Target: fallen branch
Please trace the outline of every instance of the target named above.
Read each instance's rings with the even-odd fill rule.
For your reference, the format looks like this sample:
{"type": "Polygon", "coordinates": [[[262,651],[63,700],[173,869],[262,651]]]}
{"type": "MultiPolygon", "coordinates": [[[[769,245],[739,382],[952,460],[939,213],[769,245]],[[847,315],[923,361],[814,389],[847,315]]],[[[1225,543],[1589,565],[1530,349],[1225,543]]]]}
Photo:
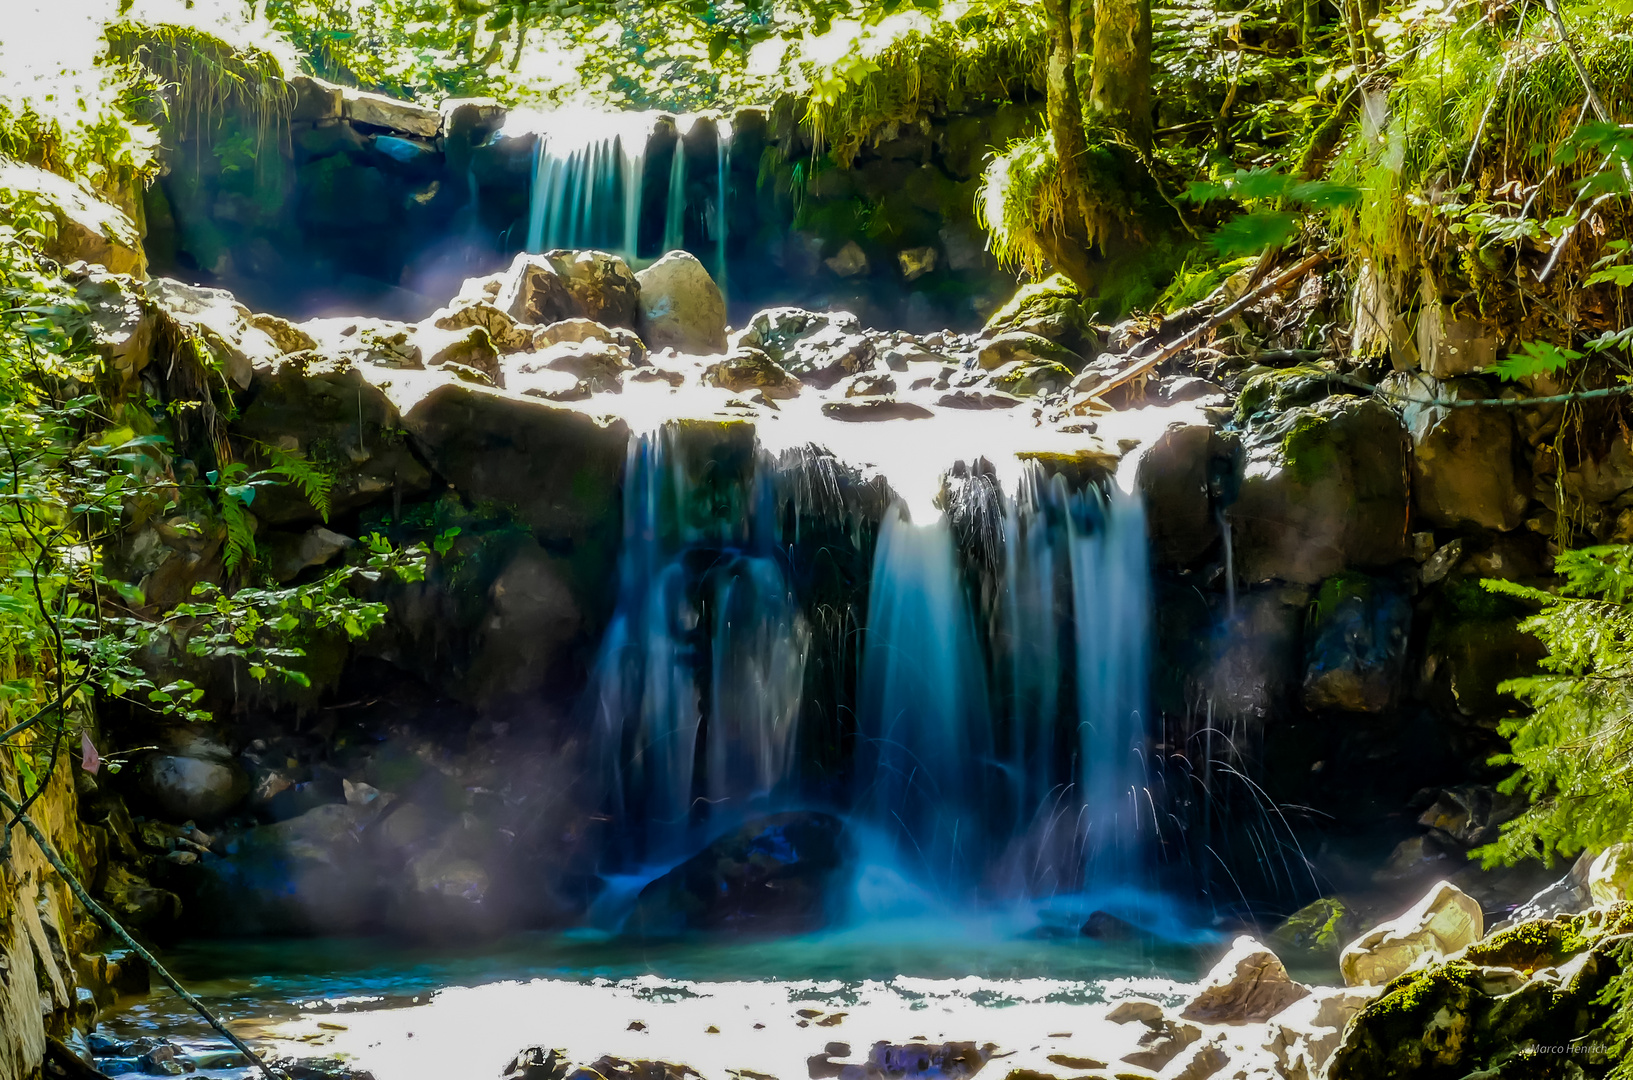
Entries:
{"type": "Polygon", "coordinates": [[[235,1048],[260,1070],[268,1080],[288,1080],[285,1076],[274,1069],[237,1036],[206,1006],[185,988],[103,908],[93,899],[83,885],[71,872],[40,829],[21,809],[20,803],[0,788],[0,806],[12,814],[34,841],[37,847],[88,913],[118,938],[157,973],[164,982],[235,1048]]]}
{"type": "Polygon", "coordinates": [[[1160,348],[1150,356],[1141,359],[1101,384],[1089,390],[1073,405],[1074,409],[1095,400],[1151,370],[1180,352],[1195,345],[1202,337],[1267,295],[1283,290],[1325,260],[1328,254],[1325,248],[1310,255],[1289,269],[1257,286],[1173,342],[1160,348]]]}

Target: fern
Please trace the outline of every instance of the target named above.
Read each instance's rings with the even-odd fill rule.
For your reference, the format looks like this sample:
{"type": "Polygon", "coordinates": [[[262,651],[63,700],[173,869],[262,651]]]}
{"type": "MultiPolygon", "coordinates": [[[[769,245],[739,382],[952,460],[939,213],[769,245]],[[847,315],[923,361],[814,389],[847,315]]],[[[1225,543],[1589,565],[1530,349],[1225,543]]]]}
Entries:
{"type": "Polygon", "coordinates": [[[330,495],[334,477],[316,464],[298,453],[269,447],[270,464],[263,474],[271,474],[282,477],[297,487],[326,524],[330,511],[330,495]]]}
{"type": "Polygon", "coordinates": [[[226,527],[224,563],[228,571],[236,571],[253,560],[256,550],[253,529],[246,506],[239,496],[223,492],[220,502],[222,520],[226,527]]]}

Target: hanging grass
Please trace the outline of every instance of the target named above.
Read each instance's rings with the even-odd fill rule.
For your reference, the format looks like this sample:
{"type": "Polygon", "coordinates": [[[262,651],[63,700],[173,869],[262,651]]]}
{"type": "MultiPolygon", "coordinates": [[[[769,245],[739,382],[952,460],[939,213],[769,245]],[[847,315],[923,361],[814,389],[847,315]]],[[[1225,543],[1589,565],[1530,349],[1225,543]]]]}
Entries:
{"type": "Polygon", "coordinates": [[[108,26],[106,33],[111,59],[141,68],[158,78],[164,89],[163,98],[153,103],[164,111],[154,119],[181,140],[194,140],[214,132],[231,113],[244,119],[262,144],[286,133],[292,101],[283,61],[272,52],[252,47],[236,46],[198,28],[172,24],[142,24],[122,22],[108,26]]]}

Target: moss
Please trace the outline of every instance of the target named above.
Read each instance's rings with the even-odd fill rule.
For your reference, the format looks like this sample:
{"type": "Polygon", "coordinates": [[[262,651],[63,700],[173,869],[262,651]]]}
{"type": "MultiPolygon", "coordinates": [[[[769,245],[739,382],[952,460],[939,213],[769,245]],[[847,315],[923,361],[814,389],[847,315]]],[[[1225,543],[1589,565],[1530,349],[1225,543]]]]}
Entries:
{"type": "Polygon", "coordinates": [[[1274,943],[1308,951],[1337,953],[1350,940],[1353,919],[1348,907],[1338,898],[1322,898],[1297,911],[1271,933],[1274,943]]]}

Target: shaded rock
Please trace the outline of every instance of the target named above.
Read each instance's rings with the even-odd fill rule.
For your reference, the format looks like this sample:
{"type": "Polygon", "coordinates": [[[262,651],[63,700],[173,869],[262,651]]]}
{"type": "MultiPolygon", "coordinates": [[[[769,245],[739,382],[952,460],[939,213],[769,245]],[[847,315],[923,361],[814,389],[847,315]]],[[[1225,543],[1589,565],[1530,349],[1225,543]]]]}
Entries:
{"type": "Polygon", "coordinates": [[[371,924],[378,915],[377,881],[360,842],[364,826],[374,817],[375,808],[336,803],[317,807],[287,821],[258,826],[227,842],[227,855],[206,857],[201,863],[196,915],[217,930],[241,934],[270,933],[333,933],[356,930],[371,924]]]}
{"type": "Polygon", "coordinates": [[[427,138],[438,136],[441,126],[441,116],[437,110],[382,95],[343,87],[342,116],[355,123],[361,123],[427,138]]]}
{"type": "Polygon", "coordinates": [[[1484,845],[1497,839],[1501,825],[1511,820],[1524,810],[1527,803],[1522,795],[1504,795],[1487,786],[1469,784],[1441,790],[1436,794],[1435,800],[1418,818],[1419,824],[1432,829],[1467,847],[1484,845]]]}
{"type": "Polygon", "coordinates": [[[507,386],[516,381],[516,388],[525,390],[524,385],[511,376],[525,376],[544,371],[563,372],[578,380],[588,392],[620,392],[622,388],[621,376],[632,369],[628,349],[611,342],[592,338],[584,341],[564,341],[530,354],[521,354],[507,358],[505,365],[507,386]]]}
{"type": "Polygon", "coordinates": [[[502,277],[498,291],[492,297],[492,304],[517,323],[539,326],[548,325],[563,320],[587,315],[554,263],[546,256],[521,253],[516,256],[502,277]]]}
{"type": "Polygon", "coordinates": [[[1374,988],[1349,988],[1317,987],[1309,996],[1294,1003],[1269,1021],[1270,1036],[1265,1045],[1283,1075],[1294,1080],[1317,1080],[1340,1043],[1348,1023],[1378,995],[1374,988]]]}
{"type": "Polygon", "coordinates": [[[1356,920],[1345,903],[1337,898],[1325,898],[1315,901],[1294,913],[1270,932],[1269,939],[1283,954],[1295,951],[1310,954],[1336,956],[1351,938],[1356,920]]]}
{"type": "Polygon", "coordinates": [[[1043,394],[1056,394],[1062,392],[1072,381],[1072,372],[1062,364],[1046,360],[1014,360],[992,371],[989,377],[990,384],[998,390],[1020,397],[1031,397],[1043,394]]]}
{"type": "Polygon", "coordinates": [[[486,332],[492,343],[500,351],[508,352],[528,346],[532,339],[531,335],[520,327],[508,313],[498,307],[489,299],[456,301],[448,307],[434,313],[429,322],[438,329],[455,331],[478,327],[486,332]]]}
{"type": "Polygon", "coordinates": [[[1234,535],[1238,574],[1248,583],[1275,579],[1311,585],[1345,568],[1383,565],[1404,558],[1408,496],[1406,434],[1394,412],[1377,400],[1340,397],[1292,410],[1250,431],[1244,443],[1246,459],[1238,499],[1228,512],[1234,535]]]}
{"type": "Polygon", "coordinates": [[[838,873],[849,856],[843,823],[832,815],[799,811],[759,819],[712,842],[706,849],[644,888],[625,928],[638,935],[660,935],[696,931],[743,931],[759,933],[800,933],[822,928],[837,914],[840,898],[835,895],[838,873]]]}
{"type": "Polygon", "coordinates": [[[1472,373],[1491,367],[1496,362],[1497,336],[1495,328],[1485,320],[1470,316],[1457,317],[1445,304],[1428,303],[1418,318],[1416,349],[1423,371],[1433,378],[1444,379],[1472,373]]]}
{"type": "Polygon", "coordinates": [[[797,377],[779,365],[763,350],[747,346],[739,346],[724,359],[708,366],[703,372],[703,382],[735,392],[758,389],[771,399],[787,399],[797,396],[803,384],[797,377]]]}
{"type": "Polygon", "coordinates": [[[886,397],[869,397],[825,402],[822,406],[822,414],[832,419],[853,422],[905,419],[909,420],[930,418],[933,414],[928,408],[911,402],[901,401],[886,397]]]}
{"type": "Polygon", "coordinates": [[[488,611],[472,638],[472,658],[465,668],[466,698],[483,707],[495,707],[505,701],[520,702],[537,697],[559,674],[568,649],[580,636],[584,616],[572,589],[572,566],[531,542],[522,545],[493,580],[488,592],[488,611]]]}
{"type": "Polygon", "coordinates": [[[1145,932],[1138,927],[1108,912],[1098,910],[1091,913],[1079,929],[1080,936],[1097,940],[1116,941],[1136,940],[1147,936],[1145,932]]]}
{"type": "Polygon", "coordinates": [[[1509,916],[1492,928],[1491,934],[1494,936],[1525,922],[1553,919],[1560,916],[1578,914],[1592,906],[1593,900],[1583,884],[1572,875],[1567,876],[1548,886],[1511,912],[1509,916]]]}
{"type": "Polygon", "coordinates": [[[892,395],[897,391],[897,383],[893,376],[884,371],[861,372],[844,380],[835,389],[847,398],[870,397],[892,395]]]}
{"type": "Polygon", "coordinates": [[[308,75],[296,74],[289,79],[287,85],[292,94],[290,119],[293,123],[339,120],[342,116],[344,95],[342,86],[308,75]]]}
{"type": "Polygon", "coordinates": [[[1137,467],[1136,483],[1144,497],[1152,553],[1159,565],[1188,566],[1203,555],[1218,541],[1218,525],[1211,503],[1209,489],[1211,465],[1214,454],[1214,430],[1205,424],[1171,425],[1145,449],[1137,467]]]}
{"type": "Polygon", "coordinates": [[[355,540],[321,527],[316,527],[302,534],[285,534],[268,538],[258,543],[258,549],[262,552],[269,571],[275,580],[282,582],[291,581],[306,569],[325,565],[346,550],[356,544],[355,540]]]}
{"type": "Polygon", "coordinates": [[[454,369],[479,373],[490,385],[497,384],[500,378],[499,354],[487,330],[481,325],[473,325],[462,331],[449,332],[439,340],[426,341],[424,360],[426,367],[454,369]]]}
{"type": "Polygon", "coordinates": [[[79,261],[101,265],[113,274],[129,274],[139,278],[146,275],[146,260],[142,249],[140,231],[125,212],[91,194],[68,179],[38,167],[8,160],[0,163],[0,186],[28,194],[53,216],[56,226],[55,234],[44,241],[45,254],[64,265],[79,261]]]}
{"type": "Polygon", "coordinates": [[[468,384],[440,384],[408,408],[402,423],[435,470],[469,498],[514,505],[521,519],[541,538],[586,539],[592,535],[618,536],[621,507],[619,493],[628,436],[627,428],[619,421],[606,424],[573,409],[468,384]]]}
{"type": "Polygon", "coordinates": [[[876,357],[875,345],[862,333],[857,317],[847,312],[811,312],[796,308],[786,307],[763,310],[755,315],[748,326],[737,335],[737,344],[761,349],[777,363],[807,383],[822,388],[830,387],[842,377],[872,368],[876,357]]]}
{"type": "Polygon", "coordinates": [[[946,408],[977,410],[1013,408],[1024,403],[1022,398],[1007,393],[974,388],[972,389],[958,389],[942,395],[938,398],[936,404],[946,408]]]}
{"type": "Polygon", "coordinates": [[[128,925],[136,928],[159,927],[175,922],[182,915],[181,899],[172,892],[157,888],[124,865],[115,864],[109,867],[98,890],[99,896],[114,915],[128,925]]]}
{"type": "Polygon", "coordinates": [[[1593,902],[1599,906],[1620,901],[1633,900],[1633,844],[1622,843],[1610,846],[1596,856],[1589,869],[1587,879],[1588,890],[1593,902]]]}
{"type": "Polygon", "coordinates": [[[1127,1064],[1154,1071],[1161,1071],[1187,1047],[1200,1037],[1200,1030],[1192,1024],[1182,1023],[1165,1018],[1148,1025],[1149,1029],[1140,1036],[1137,1049],[1122,1056],[1121,1060],[1127,1064]]]}
{"type": "Polygon", "coordinates": [[[694,255],[681,251],[672,251],[636,275],[640,292],[637,328],[651,348],[673,347],[684,353],[706,354],[723,353],[726,349],[726,306],[719,288],[702,264],[694,255]]]}
{"type": "Polygon", "coordinates": [[[1408,597],[1384,580],[1357,573],[1339,574],[1323,582],[1313,603],[1305,633],[1303,699],[1306,708],[1379,713],[1391,706],[1405,666],[1412,614],[1408,597]]]}
{"type": "Polygon", "coordinates": [[[898,266],[905,281],[912,282],[935,269],[939,260],[939,253],[936,248],[927,246],[906,249],[897,253],[898,266]]]}
{"type": "Polygon", "coordinates": [[[251,325],[267,334],[274,344],[282,353],[289,354],[313,349],[318,346],[313,337],[300,327],[278,316],[262,313],[252,313],[249,318],[251,325]]]}
{"type": "Polygon", "coordinates": [[[1157,389],[1156,397],[1160,401],[1170,404],[1204,399],[1224,395],[1226,389],[1218,384],[1205,379],[1187,376],[1163,380],[1157,389]]]}
{"type": "Polygon", "coordinates": [[[1511,409],[1499,407],[1452,407],[1430,404],[1437,400],[1477,400],[1495,396],[1490,387],[1476,378],[1443,382],[1421,374],[1396,373],[1386,378],[1380,388],[1400,409],[1412,441],[1413,497],[1416,507],[1430,523],[1448,527],[1471,525],[1501,530],[1515,529],[1522,523],[1529,496],[1516,472],[1513,457],[1514,427],[1511,409]]]}
{"type": "Polygon", "coordinates": [[[995,1045],[969,1042],[932,1043],[917,1041],[902,1043],[880,1041],[873,1044],[862,1063],[841,1065],[835,1075],[841,1080],[964,1080],[982,1070],[997,1049],[995,1045]]]}
{"type": "Polygon", "coordinates": [[[1200,990],[1180,1011],[1181,1018],[1208,1023],[1237,1024],[1263,1021],[1279,1013],[1289,1005],[1310,993],[1309,988],[1293,981],[1276,955],[1252,938],[1244,935],[1237,938],[1228,952],[1204,977],[1200,990]]]}
{"type": "MultiPolygon", "coordinates": [[[[543,256],[555,270],[578,309],[572,313],[610,326],[635,328],[638,314],[640,287],[635,275],[620,257],[601,251],[584,250],[580,251],[550,251],[543,256]]],[[[552,320],[528,320],[541,324],[552,320]]]]}
{"type": "Polygon", "coordinates": [[[92,269],[80,277],[72,278],[77,298],[86,305],[85,324],[92,346],[108,365],[128,386],[147,366],[153,358],[159,319],[135,280],[127,276],[111,274],[99,269],[92,269]]]}
{"type": "Polygon", "coordinates": [[[236,807],[248,792],[248,778],[228,756],[201,757],[178,754],[160,754],[149,758],[142,767],[141,786],[145,794],[153,800],[160,813],[173,820],[214,820],[236,807]]]}
{"type": "Polygon", "coordinates": [[[1397,918],[1379,925],[1346,947],[1340,957],[1340,967],[1347,985],[1378,985],[1390,982],[1424,956],[1448,956],[1479,940],[1483,931],[1483,915],[1478,904],[1451,883],[1442,881],[1433,887],[1417,904],[1397,918]]]}
{"type": "Polygon", "coordinates": [[[1066,372],[1066,380],[1062,387],[1071,382],[1072,374],[1084,365],[1083,359],[1069,349],[1037,334],[1021,331],[1011,331],[999,335],[982,346],[978,354],[978,363],[984,370],[995,371],[1017,361],[1029,364],[1046,363],[1055,365],[1066,372]]]}
{"type": "Polygon", "coordinates": [[[565,1050],[531,1047],[520,1052],[505,1068],[500,1080],[564,1080],[571,1068],[565,1050]]]}
{"type": "Polygon", "coordinates": [[[866,274],[870,267],[867,255],[855,241],[851,239],[835,255],[824,260],[825,265],[839,277],[848,278],[866,274]]]}
{"type": "MultiPolygon", "coordinates": [[[[416,496],[429,488],[433,478],[404,441],[402,418],[393,402],[358,369],[348,365],[321,363],[308,365],[287,357],[258,374],[232,428],[235,438],[250,444],[242,453],[247,460],[263,462],[268,448],[294,453],[329,470],[334,478],[329,491],[329,513],[337,517],[384,498],[416,496]]],[[[258,519],[274,526],[317,521],[321,515],[294,485],[282,484],[260,490],[253,507],[258,519]]]]}

